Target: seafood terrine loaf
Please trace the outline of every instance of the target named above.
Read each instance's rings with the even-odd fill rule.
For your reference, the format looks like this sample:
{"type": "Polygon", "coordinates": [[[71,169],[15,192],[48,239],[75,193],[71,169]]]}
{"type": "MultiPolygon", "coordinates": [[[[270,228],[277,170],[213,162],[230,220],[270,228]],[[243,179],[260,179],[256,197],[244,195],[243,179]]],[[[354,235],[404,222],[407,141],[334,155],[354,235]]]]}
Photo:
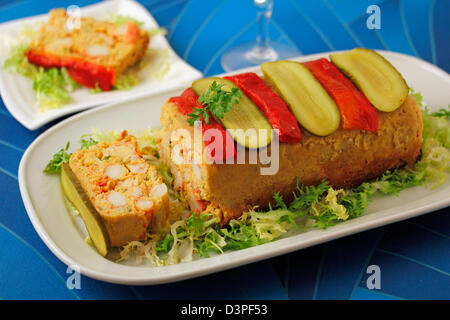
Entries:
{"type": "Polygon", "coordinates": [[[157,230],[165,227],[169,211],[169,201],[168,190],[156,168],[144,160],[138,148],[135,136],[128,135],[125,130],[119,139],[111,143],[101,142],[86,149],[74,152],[69,161],[70,175],[74,176],[81,187],[83,194],[88,198],[89,206],[99,214],[101,227],[106,229],[112,247],[124,245],[131,241],[145,238],[147,229],[157,230]]]}
{"type": "MultiPolygon", "coordinates": [[[[375,178],[392,169],[407,165],[412,167],[420,156],[422,140],[422,122],[421,113],[413,97],[409,95],[405,102],[394,112],[378,112],[378,132],[358,130],[345,130],[341,128],[326,137],[315,136],[302,128],[303,140],[299,143],[280,143],[278,169],[274,175],[261,175],[262,162],[239,164],[223,164],[202,162],[196,163],[189,161],[179,162],[173,161],[177,157],[192,154],[191,148],[194,144],[194,128],[188,124],[186,115],[179,112],[177,105],[169,101],[162,107],[160,150],[162,159],[169,164],[174,177],[174,188],[180,191],[193,211],[204,211],[215,212],[224,224],[255,206],[265,207],[273,198],[274,192],[278,192],[286,199],[290,199],[297,183],[306,185],[316,185],[326,179],[334,188],[345,188],[355,186],[375,178]],[[173,138],[178,128],[190,133],[191,141],[173,138]]],[[[250,158],[246,149],[246,159],[250,158]]]]}
{"type": "Polygon", "coordinates": [[[56,9],[51,11],[49,21],[38,30],[31,42],[27,55],[29,62],[46,68],[57,67],[63,67],[67,68],[69,75],[76,81],[85,86],[93,88],[98,87],[103,90],[110,90],[116,81],[116,76],[141,59],[144,55],[148,46],[149,40],[148,32],[138,27],[134,22],[130,22],[126,25],[118,26],[111,23],[90,18],[69,18],[64,9],[56,9]]]}

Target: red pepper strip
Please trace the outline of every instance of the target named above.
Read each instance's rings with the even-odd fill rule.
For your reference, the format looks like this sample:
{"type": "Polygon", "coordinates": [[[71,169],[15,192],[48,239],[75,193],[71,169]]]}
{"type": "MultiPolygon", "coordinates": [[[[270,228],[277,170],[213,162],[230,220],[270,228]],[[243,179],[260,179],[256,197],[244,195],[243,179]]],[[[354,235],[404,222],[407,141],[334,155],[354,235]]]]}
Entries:
{"type": "Polygon", "coordinates": [[[331,62],[324,58],[304,63],[305,66],[312,72],[315,77],[332,97],[338,106],[341,116],[341,124],[343,129],[358,129],[377,132],[378,128],[378,114],[376,110],[367,99],[344,74],[339,71],[331,62]]]}
{"type": "Polygon", "coordinates": [[[127,26],[127,28],[125,34],[125,41],[129,42],[134,44],[137,40],[139,36],[140,31],[139,28],[134,22],[130,21],[127,26]]]}
{"type": "Polygon", "coordinates": [[[198,97],[195,93],[192,88],[188,88],[179,96],[169,98],[169,102],[174,103],[178,106],[178,111],[184,115],[187,115],[193,112],[193,108],[199,108],[203,107],[198,103],[198,97]]]}
{"type": "Polygon", "coordinates": [[[42,51],[31,49],[26,54],[29,62],[46,68],[58,67],[56,68],[66,67],[71,78],[82,85],[91,88],[96,88],[97,86],[104,91],[107,91],[111,90],[116,81],[116,71],[112,68],[107,67],[74,57],[65,57],[59,56],[42,51]]]}
{"type": "MultiPolygon", "coordinates": [[[[233,139],[225,129],[210,115],[209,121],[208,125],[202,118],[202,133],[204,142],[212,161],[222,161],[236,157],[236,152],[233,139]],[[210,129],[215,129],[222,135],[223,144],[222,149],[222,156],[221,158],[219,152],[216,157],[216,150],[213,143],[215,139],[204,135],[210,129]]],[[[194,108],[204,108],[198,101],[198,97],[192,89],[193,88],[188,88],[179,96],[170,98],[169,102],[175,103],[178,107],[179,112],[185,115],[192,113],[194,108]]],[[[209,132],[212,133],[212,130],[209,132]]]]}
{"type": "Polygon", "coordinates": [[[302,135],[297,120],[293,114],[292,114],[287,105],[276,93],[272,91],[260,77],[254,73],[246,73],[227,77],[223,77],[229,80],[236,84],[258,107],[264,114],[272,126],[279,136],[279,141],[282,142],[297,143],[301,141],[302,135]]]}

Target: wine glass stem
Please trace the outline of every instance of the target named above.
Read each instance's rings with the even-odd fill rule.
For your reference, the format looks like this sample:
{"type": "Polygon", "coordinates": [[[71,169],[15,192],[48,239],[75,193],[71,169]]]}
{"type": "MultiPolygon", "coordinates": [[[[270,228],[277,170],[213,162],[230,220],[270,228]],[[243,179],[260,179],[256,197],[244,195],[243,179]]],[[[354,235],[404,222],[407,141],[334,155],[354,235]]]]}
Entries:
{"type": "Polygon", "coordinates": [[[273,0],[254,0],[257,12],[258,29],[258,33],[256,41],[259,48],[259,50],[263,51],[268,49],[270,45],[269,28],[269,24],[272,13],[273,7],[273,0]]]}

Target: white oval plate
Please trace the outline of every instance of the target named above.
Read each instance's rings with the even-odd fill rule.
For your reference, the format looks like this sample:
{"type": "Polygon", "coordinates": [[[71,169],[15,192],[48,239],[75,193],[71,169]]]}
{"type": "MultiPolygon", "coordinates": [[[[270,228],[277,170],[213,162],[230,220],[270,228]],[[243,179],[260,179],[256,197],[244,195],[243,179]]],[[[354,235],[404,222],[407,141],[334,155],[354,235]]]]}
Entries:
{"type": "MultiPolygon", "coordinates": [[[[5,71],[0,68],[0,93],[7,109],[20,123],[30,130],[34,130],[51,121],[60,117],[103,104],[128,100],[170,90],[183,84],[188,84],[202,76],[200,72],[189,65],[176,55],[163,35],[159,34],[152,37],[149,46],[156,49],[168,50],[170,65],[169,71],[160,79],[151,76],[151,67],[148,68],[149,76],[144,78],[140,83],[129,90],[117,90],[92,94],[88,88],[80,88],[70,93],[72,102],[58,109],[48,110],[41,112],[37,103],[35,93],[32,88],[32,81],[25,77],[5,71]]],[[[93,16],[99,19],[106,20],[114,13],[130,16],[143,23],[143,28],[148,30],[160,27],[156,21],[145,8],[136,2],[128,0],[116,0],[114,1],[107,1],[81,8],[81,16],[93,16]]],[[[0,35],[2,39],[0,46],[0,64],[8,57],[10,47],[15,44],[18,32],[26,25],[32,25],[37,22],[48,20],[48,14],[46,14],[4,23],[0,25],[0,35]]]]}
{"type": "MultiPolygon", "coordinates": [[[[49,159],[70,140],[73,146],[77,146],[81,135],[91,132],[92,128],[113,129],[142,129],[151,126],[159,126],[160,108],[168,97],[180,94],[186,87],[180,87],[169,92],[135,100],[101,107],[78,114],[66,120],[46,131],[31,144],[24,154],[19,167],[19,185],[24,204],[30,219],[38,234],[53,253],[67,265],[76,265],[83,275],[109,282],[127,284],[154,284],[171,282],[207,274],[276,256],[359,232],[433,211],[448,206],[450,202],[450,179],[444,184],[432,190],[421,187],[412,188],[401,192],[399,196],[380,196],[373,201],[361,217],[341,223],[325,230],[312,230],[262,245],[209,258],[202,258],[194,261],[166,267],[133,266],[112,262],[100,256],[92,247],[85,243],[86,232],[80,218],[72,216],[65,207],[58,177],[45,175],[42,171],[49,159]]],[[[380,51],[385,57],[397,67],[407,80],[409,85],[423,94],[428,104],[434,109],[447,105],[450,101],[450,76],[435,66],[416,58],[392,52],[380,51]]],[[[294,60],[304,61],[325,57],[330,53],[325,53],[302,57],[294,60]]],[[[259,68],[250,68],[245,70],[259,72],[259,68]]]]}

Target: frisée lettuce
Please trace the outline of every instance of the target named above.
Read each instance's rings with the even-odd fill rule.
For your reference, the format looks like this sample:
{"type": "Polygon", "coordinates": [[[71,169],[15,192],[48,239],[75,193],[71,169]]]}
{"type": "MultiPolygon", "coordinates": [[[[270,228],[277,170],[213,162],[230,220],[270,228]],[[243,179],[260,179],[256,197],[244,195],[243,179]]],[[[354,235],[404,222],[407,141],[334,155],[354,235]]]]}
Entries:
{"type": "Polygon", "coordinates": [[[26,55],[28,48],[27,44],[22,43],[12,47],[9,56],[4,62],[3,69],[16,73],[29,78],[32,80],[32,87],[36,94],[37,101],[42,111],[43,110],[59,108],[71,101],[70,92],[81,86],[69,77],[66,68],[51,68],[47,69],[35,65],[28,62],[26,55]]]}

